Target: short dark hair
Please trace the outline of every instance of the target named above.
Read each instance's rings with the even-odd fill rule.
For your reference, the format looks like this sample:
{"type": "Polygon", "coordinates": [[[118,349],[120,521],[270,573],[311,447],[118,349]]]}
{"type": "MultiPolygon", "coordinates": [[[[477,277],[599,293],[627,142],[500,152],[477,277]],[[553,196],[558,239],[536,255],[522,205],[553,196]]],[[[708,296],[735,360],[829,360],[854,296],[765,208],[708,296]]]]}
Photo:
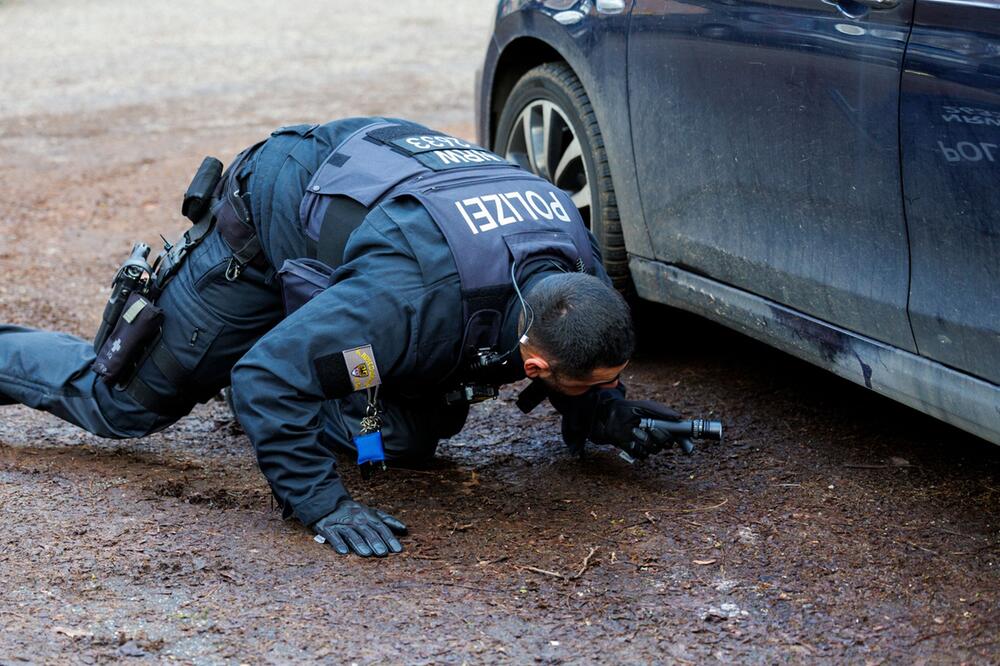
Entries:
{"type": "Polygon", "coordinates": [[[530,308],[529,319],[533,318],[528,336],[528,344],[544,354],[553,372],[575,379],[587,378],[595,369],[622,365],[629,360],[635,348],[635,335],[629,307],[624,298],[613,288],[596,277],[582,273],[554,274],[544,278],[530,288],[525,297],[530,308]]]}

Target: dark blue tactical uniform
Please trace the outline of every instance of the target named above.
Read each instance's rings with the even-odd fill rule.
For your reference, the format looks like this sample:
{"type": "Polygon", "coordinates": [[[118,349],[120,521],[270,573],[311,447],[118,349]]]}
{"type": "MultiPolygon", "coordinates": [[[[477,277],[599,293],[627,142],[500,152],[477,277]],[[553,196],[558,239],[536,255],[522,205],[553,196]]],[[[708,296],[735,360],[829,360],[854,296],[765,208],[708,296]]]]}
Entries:
{"type": "MultiPolygon", "coordinates": [[[[332,449],[351,448],[367,403],[366,392],[353,392],[342,358],[343,351],[370,346],[381,380],[382,431],[388,462],[418,461],[432,455],[439,439],[459,432],[469,404],[445,404],[443,396],[461,376],[468,337],[463,309],[469,306],[451,246],[423,203],[413,196],[377,197],[364,211],[343,248],[342,261],[325,258],[330,274],[322,274],[312,297],[286,317],[276,268],[290,281],[316,265],[302,259],[317,256],[317,241],[305,229],[311,218],[302,214],[314,176],[346,138],[375,123],[397,125],[403,122],[359,117],[323,125],[282,128],[246,153],[228,182],[240,185],[263,256],[234,266],[235,243],[214,228],[191,252],[155,303],[166,312],[161,334],[130,377],[117,387],[104,383],[89,369],[95,355],[90,342],[69,336],[0,324],[0,403],[15,401],[46,410],[103,437],[139,437],[162,429],[230,383],[231,370],[234,404],[241,422],[257,450],[260,466],[286,513],[309,525],[332,511],[347,494],[337,472],[332,449]]],[[[516,323],[522,307],[510,292],[502,302],[495,350],[510,353],[505,363],[489,370],[491,383],[500,384],[523,378],[516,323]]],[[[534,244],[517,268],[517,281],[524,292],[545,275],[578,268],[534,244]]],[[[508,201],[507,223],[522,222],[529,213],[508,201]]],[[[456,203],[474,235],[486,227],[461,208],[461,196],[456,203]]],[[[608,282],[595,251],[586,265],[608,282]]],[[[494,220],[476,197],[484,219],[494,220]]],[[[477,158],[461,151],[451,158],[477,158]]],[[[499,257],[483,257],[484,262],[505,260],[499,257]]],[[[415,131],[430,131],[404,122],[415,131]]]]}

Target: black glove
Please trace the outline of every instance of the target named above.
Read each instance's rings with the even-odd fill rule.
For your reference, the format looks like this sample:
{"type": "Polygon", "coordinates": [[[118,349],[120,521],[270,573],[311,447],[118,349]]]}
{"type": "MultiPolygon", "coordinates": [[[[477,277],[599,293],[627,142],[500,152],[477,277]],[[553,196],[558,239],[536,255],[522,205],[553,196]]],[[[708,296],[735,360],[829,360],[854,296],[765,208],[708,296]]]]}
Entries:
{"type": "Polygon", "coordinates": [[[370,508],[353,500],[343,499],[337,506],[336,510],[313,524],[313,531],[322,537],[340,554],[346,555],[351,551],[363,557],[374,555],[381,557],[391,552],[397,553],[402,551],[402,546],[393,534],[404,535],[408,532],[405,524],[381,510],[370,508]]]}
{"type": "Polygon", "coordinates": [[[548,396],[550,403],[562,416],[562,438],[572,454],[582,456],[588,438],[593,440],[592,434],[596,417],[600,412],[602,406],[609,402],[623,400],[626,393],[626,387],[621,383],[613,389],[593,389],[580,396],[568,396],[551,391],[548,396]]]}
{"type": "Polygon", "coordinates": [[[599,405],[590,436],[591,440],[598,444],[613,445],[623,450],[630,456],[640,460],[659,452],[674,442],[668,433],[657,430],[648,431],[639,428],[640,421],[645,418],[672,421],[681,421],[681,415],[672,409],[654,401],[634,401],[618,399],[604,401],[599,405]]]}

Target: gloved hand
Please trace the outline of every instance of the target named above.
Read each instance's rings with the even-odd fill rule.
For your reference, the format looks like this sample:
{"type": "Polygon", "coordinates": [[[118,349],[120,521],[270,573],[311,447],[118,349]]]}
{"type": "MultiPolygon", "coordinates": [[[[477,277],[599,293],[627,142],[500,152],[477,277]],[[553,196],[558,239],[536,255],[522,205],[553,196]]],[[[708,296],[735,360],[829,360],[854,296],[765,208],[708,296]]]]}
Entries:
{"type": "Polygon", "coordinates": [[[548,396],[550,403],[562,416],[562,437],[570,452],[575,455],[583,456],[587,439],[593,440],[592,433],[596,416],[601,412],[601,408],[609,402],[623,400],[626,394],[626,387],[620,381],[617,387],[610,389],[592,389],[582,396],[568,396],[550,391],[548,396]]]}
{"type": "Polygon", "coordinates": [[[352,551],[363,557],[374,555],[381,557],[391,552],[397,553],[402,551],[402,546],[393,534],[404,535],[408,532],[405,524],[381,510],[370,508],[353,500],[343,499],[334,511],[312,525],[315,533],[321,536],[340,554],[345,555],[352,551]]]}
{"type": "Polygon", "coordinates": [[[674,442],[669,434],[657,430],[647,431],[639,428],[640,421],[645,418],[672,421],[680,421],[682,417],[679,413],[668,407],[654,401],[643,400],[635,401],[616,399],[599,404],[592,428],[590,439],[596,443],[616,446],[635,459],[643,459],[662,450],[674,442]]]}

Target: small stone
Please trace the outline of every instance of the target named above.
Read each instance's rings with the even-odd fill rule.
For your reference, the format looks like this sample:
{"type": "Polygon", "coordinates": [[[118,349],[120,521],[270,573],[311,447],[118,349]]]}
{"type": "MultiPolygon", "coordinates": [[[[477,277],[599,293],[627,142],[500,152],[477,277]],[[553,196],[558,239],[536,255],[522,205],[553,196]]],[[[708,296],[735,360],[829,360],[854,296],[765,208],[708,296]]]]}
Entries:
{"type": "Polygon", "coordinates": [[[143,649],[133,640],[132,640],[120,645],[117,651],[118,655],[128,657],[143,657],[148,656],[148,653],[143,649]]]}

